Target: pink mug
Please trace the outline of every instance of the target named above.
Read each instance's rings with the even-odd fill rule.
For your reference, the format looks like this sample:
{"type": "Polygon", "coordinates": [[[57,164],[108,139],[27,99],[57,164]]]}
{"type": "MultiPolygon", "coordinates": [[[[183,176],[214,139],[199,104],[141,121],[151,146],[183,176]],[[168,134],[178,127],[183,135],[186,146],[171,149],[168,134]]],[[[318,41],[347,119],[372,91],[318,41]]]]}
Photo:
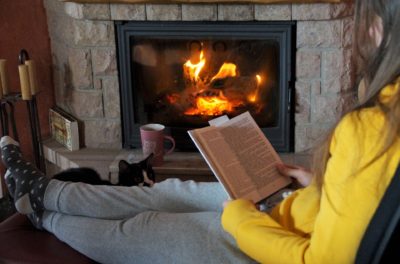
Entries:
{"type": "Polygon", "coordinates": [[[158,166],[162,165],[164,159],[164,155],[169,154],[174,150],[175,146],[175,140],[170,136],[164,135],[165,126],[160,124],[147,124],[140,127],[141,141],[142,145],[143,155],[146,157],[152,153],[154,154],[153,159],[153,165],[158,166]],[[168,150],[164,150],[164,140],[168,140],[172,142],[172,147],[168,150]]]}

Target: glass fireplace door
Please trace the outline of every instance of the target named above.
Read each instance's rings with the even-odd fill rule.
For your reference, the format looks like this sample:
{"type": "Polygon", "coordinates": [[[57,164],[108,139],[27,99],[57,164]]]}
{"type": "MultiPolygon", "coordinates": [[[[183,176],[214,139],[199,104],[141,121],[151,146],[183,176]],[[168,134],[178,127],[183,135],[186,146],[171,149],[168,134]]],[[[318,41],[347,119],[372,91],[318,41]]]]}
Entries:
{"type": "Polygon", "coordinates": [[[206,126],[209,119],[222,115],[235,116],[245,111],[249,111],[261,127],[269,127],[276,126],[279,115],[279,61],[279,45],[277,41],[269,40],[222,38],[204,38],[200,39],[182,38],[173,39],[170,35],[168,39],[156,38],[140,38],[136,37],[131,41],[132,45],[133,84],[135,97],[139,99],[135,111],[138,115],[138,123],[161,123],[170,127],[193,127],[206,126]]]}
{"type": "Polygon", "coordinates": [[[124,146],[129,147],[139,147],[138,126],[147,123],[162,123],[176,140],[178,149],[191,151],[194,147],[186,132],[189,129],[208,125],[208,120],[222,115],[235,116],[246,111],[250,113],[278,151],[288,151],[292,149],[292,129],[293,115],[291,111],[291,72],[294,64],[292,60],[292,31],[294,26],[292,22],[276,23],[246,23],[234,24],[181,22],[183,23],[150,22],[136,23],[129,22],[117,25],[118,39],[118,47],[124,146]]]}

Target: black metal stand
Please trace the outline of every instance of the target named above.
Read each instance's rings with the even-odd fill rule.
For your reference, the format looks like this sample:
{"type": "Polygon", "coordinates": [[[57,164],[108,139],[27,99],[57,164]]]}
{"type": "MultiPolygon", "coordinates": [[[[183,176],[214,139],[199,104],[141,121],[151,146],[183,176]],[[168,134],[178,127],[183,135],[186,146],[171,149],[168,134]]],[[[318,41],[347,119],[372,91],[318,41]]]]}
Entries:
{"type": "Polygon", "coordinates": [[[17,101],[21,99],[21,95],[19,94],[10,94],[12,95],[8,95],[1,99],[0,110],[0,116],[1,128],[2,136],[9,135],[9,125],[11,124],[12,129],[13,137],[16,141],[19,141],[19,137],[16,126],[14,110],[15,109],[14,105],[17,101]]]}
{"type": "MultiPolygon", "coordinates": [[[[13,136],[16,141],[19,141],[18,131],[17,131],[15,115],[15,103],[19,101],[26,101],[30,127],[32,142],[32,146],[34,155],[35,163],[38,169],[45,173],[46,172],[44,155],[43,148],[41,141],[41,132],[39,119],[37,107],[36,96],[34,93],[31,98],[32,99],[26,100],[22,99],[21,93],[12,94],[6,95],[1,99],[0,110],[0,116],[1,130],[2,136],[9,135],[9,126],[11,125],[13,136]]],[[[24,64],[26,60],[29,60],[29,56],[27,50],[21,50],[19,56],[19,63],[24,64]]]]}
{"type": "MultiPolygon", "coordinates": [[[[8,135],[13,137],[17,141],[19,141],[19,137],[17,128],[16,124],[15,111],[15,105],[18,101],[22,101],[21,94],[19,93],[7,95],[1,99],[0,110],[1,136],[4,136],[8,135]],[[10,133],[10,126],[11,128],[12,136],[10,133]]],[[[30,127],[32,140],[32,144],[35,162],[36,166],[43,172],[45,173],[45,162],[43,148],[41,142],[41,133],[37,109],[36,102],[33,96],[32,100],[27,100],[27,106],[28,110],[30,127]]]]}

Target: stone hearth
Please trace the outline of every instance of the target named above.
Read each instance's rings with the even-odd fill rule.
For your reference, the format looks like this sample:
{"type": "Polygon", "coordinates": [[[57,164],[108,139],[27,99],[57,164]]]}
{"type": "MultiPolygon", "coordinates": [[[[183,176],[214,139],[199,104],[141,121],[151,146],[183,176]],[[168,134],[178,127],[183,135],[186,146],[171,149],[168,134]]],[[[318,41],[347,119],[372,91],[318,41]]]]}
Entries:
{"type": "MultiPolygon", "coordinates": [[[[118,167],[118,162],[122,159],[132,162],[137,162],[143,158],[141,150],[98,149],[86,148],[71,152],[53,139],[44,140],[44,152],[47,162],[47,175],[53,175],[61,170],[79,167],[90,167],[95,168],[102,178],[102,179],[109,180],[114,183],[117,183],[118,167]]],[[[182,180],[211,181],[215,181],[216,179],[200,153],[192,153],[174,152],[170,155],[166,155],[162,166],[153,167],[158,181],[171,177],[178,178],[182,180]]],[[[296,164],[305,167],[310,167],[311,156],[306,153],[281,153],[280,156],[283,162],[290,164],[296,164]]]]}
{"type": "Polygon", "coordinates": [[[327,4],[281,4],[277,5],[261,4],[165,4],[82,4],[63,2],[56,0],[45,0],[52,50],[56,104],[82,121],[84,126],[84,142],[88,148],[121,150],[121,131],[119,91],[114,28],[114,21],[269,21],[277,20],[297,21],[296,84],[297,112],[295,116],[295,151],[300,152],[312,146],[316,139],[335,122],[348,98],[347,94],[352,88],[351,56],[353,16],[353,3],[327,4]]]}

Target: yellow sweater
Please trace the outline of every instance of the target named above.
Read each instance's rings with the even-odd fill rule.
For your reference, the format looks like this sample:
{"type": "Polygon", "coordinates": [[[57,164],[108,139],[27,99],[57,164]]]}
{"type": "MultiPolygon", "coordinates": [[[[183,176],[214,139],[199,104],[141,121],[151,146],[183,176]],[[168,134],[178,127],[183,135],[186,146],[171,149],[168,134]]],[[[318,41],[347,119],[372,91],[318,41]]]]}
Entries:
{"type": "MultiPolygon", "coordinates": [[[[254,259],[262,263],[286,263],[290,264],[299,263],[336,264],[353,263],[360,242],[370,220],[378,205],[400,162],[400,139],[388,150],[367,166],[370,160],[377,155],[381,145],[382,133],[381,129],[384,125],[384,118],[382,114],[376,107],[363,109],[358,113],[353,112],[345,116],[335,129],[330,146],[330,156],[324,178],[324,184],[320,195],[314,184],[295,192],[283,201],[269,214],[259,212],[251,202],[240,199],[231,202],[224,210],[222,217],[222,224],[225,230],[235,238],[240,249],[254,259]]],[[[399,88],[399,82],[395,85],[390,85],[384,88],[380,95],[383,101],[388,100],[399,88]]]]}

